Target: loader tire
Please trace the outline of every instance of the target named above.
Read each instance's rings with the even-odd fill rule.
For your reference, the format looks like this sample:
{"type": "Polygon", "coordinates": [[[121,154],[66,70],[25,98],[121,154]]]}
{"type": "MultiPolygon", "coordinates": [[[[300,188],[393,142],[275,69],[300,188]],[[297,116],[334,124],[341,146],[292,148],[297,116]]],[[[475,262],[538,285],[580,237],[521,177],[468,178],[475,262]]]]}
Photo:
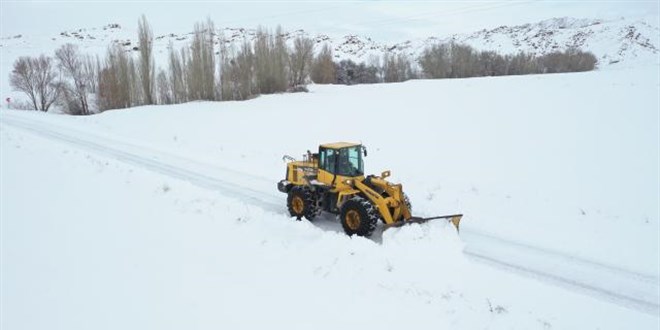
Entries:
{"type": "Polygon", "coordinates": [[[369,237],[375,229],[379,218],[379,212],[373,204],[364,198],[356,196],[348,200],[342,205],[339,217],[343,228],[346,234],[350,236],[355,235],[369,237]]]}
{"type": "Polygon", "coordinates": [[[296,217],[297,220],[301,220],[303,216],[311,222],[320,212],[316,196],[309,188],[297,186],[292,188],[288,193],[287,206],[291,216],[296,217]]]}

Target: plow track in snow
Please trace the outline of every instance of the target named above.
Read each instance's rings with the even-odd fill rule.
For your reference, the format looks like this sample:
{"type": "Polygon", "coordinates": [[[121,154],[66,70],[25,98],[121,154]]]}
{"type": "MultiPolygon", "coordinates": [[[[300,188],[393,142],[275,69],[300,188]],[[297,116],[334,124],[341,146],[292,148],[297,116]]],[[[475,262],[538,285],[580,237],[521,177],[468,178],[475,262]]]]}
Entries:
{"type": "MultiPolygon", "coordinates": [[[[461,236],[466,244],[464,253],[473,260],[510,272],[519,274],[592,296],[596,298],[654,315],[660,316],[660,289],[658,276],[647,275],[601,263],[501,238],[472,230],[461,230],[461,236]]],[[[68,144],[101,155],[185,181],[204,188],[211,189],[272,212],[286,215],[285,198],[278,192],[273,192],[276,183],[267,178],[252,175],[238,171],[209,165],[136,144],[131,141],[121,141],[114,137],[105,137],[52,123],[48,123],[37,120],[29,120],[3,113],[0,119],[0,123],[27,131],[33,134],[68,144]]],[[[323,217],[315,224],[325,230],[341,231],[341,225],[323,217]]]]}

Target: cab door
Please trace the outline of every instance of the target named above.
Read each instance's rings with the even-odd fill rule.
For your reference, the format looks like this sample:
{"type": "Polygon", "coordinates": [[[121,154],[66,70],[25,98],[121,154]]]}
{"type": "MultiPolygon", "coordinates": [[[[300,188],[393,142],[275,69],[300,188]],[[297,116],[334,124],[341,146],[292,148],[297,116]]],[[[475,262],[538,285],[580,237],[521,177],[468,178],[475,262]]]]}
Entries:
{"type": "Polygon", "coordinates": [[[319,148],[319,162],[318,181],[330,186],[333,186],[335,177],[337,160],[338,154],[338,150],[325,148],[319,148]]]}

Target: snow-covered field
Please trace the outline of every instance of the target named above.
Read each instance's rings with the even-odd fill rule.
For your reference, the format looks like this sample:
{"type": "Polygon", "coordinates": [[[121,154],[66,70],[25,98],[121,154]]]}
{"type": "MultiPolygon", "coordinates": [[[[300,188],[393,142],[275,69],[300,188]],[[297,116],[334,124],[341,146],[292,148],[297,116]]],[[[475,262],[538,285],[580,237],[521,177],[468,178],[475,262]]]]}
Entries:
{"type": "Polygon", "coordinates": [[[387,328],[656,329],[659,325],[659,135],[658,65],[587,73],[411,82],[365,86],[312,86],[310,93],[265,96],[246,102],[196,102],[173,106],[156,106],[108,112],[86,118],[2,110],[0,114],[2,255],[2,328],[11,329],[290,327],[296,328],[381,327],[387,328]],[[379,232],[373,240],[346,237],[330,215],[312,223],[287,218],[284,196],[274,186],[284,174],[283,153],[296,157],[323,142],[338,140],[362,141],[369,149],[365,170],[374,174],[389,168],[411,198],[417,215],[465,213],[460,236],[442,222],[379,232]]]}

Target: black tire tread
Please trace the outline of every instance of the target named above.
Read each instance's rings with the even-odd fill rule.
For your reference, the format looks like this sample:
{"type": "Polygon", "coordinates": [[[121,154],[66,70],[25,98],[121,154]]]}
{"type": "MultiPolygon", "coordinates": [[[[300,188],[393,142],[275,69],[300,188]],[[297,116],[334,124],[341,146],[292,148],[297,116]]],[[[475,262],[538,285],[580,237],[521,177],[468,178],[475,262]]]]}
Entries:
{"type": "Polygon", "coordinates": [[[291,216],[296,217],[297,220],[301,220],[303,216],[311,222],[316,216],[320,214],[321,209],[318,204],[318,200],[315,193],[309,188],[304,186],[294,186],[290,191],[287,198],[287,207],[291,216]],[[292,204],[293,196],[299,195],[303,200],[304,204],[303,213],[298,215],[293,209],[292,204]]]}
{"type": "Polygon", "coordinates": [[[375,229],[380,217],[380,214],[375,205],[374,205],[368,200],[359,196],[355,196],[344,203],[341,208],[339,219],[346,234],[350,236],[355,235],[366,237],[370,237],[375,229]],[[345,221],[346,213],[352,209],[357,210],[360,214],[361,219],[366,219],[366,221],[361,221],[360,226],[356,231],[349,228],[345,221]]]}

